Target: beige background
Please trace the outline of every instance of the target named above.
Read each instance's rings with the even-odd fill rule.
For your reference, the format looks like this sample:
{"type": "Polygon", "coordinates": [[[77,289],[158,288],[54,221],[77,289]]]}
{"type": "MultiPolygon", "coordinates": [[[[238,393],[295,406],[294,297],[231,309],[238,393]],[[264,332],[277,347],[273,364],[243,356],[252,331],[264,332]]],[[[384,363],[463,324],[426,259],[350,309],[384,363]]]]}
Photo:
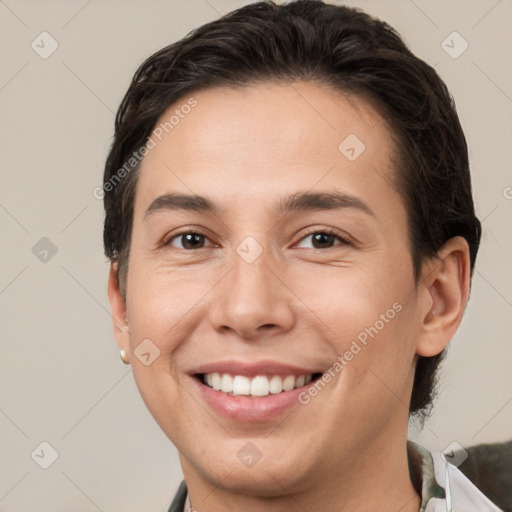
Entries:
{"type": "MultiPolygon", "coordinates": [[[[143,59],[199,25],[248,2],[223,0],[163,1],[44,1],[0,0],[0,39],[3,59],[0,67],[1,153],[0,220],[2,243],[0,274],[1,348],[0,427],[2,450],[0,457],[0,511],[102,511],[106,512],[165,511],[182,477],[176,450],[155,423],[140,398],[129,368],[121,364],[112,331],[106,287],[108,267],[102,248],[102,202],[93,197],[93,189],[101,184],[104,159],[112,137],[114,114],[134,72],[143,59]],[[47,469],[42,469],[30,455],[45,440],[58,452],[58,459],[47,469]],[[60,46],[45,60],[30,45],[42,31],[48,31],[60,46]],[[43,236],[51,240],[58,252],[42,263],[32,249],[43,236]]],[[[382,1],[349,1],[388,21],[403,34],[413,51],[437,68],[454,95],[469,142],[477,212],[483,223],[483,239],[466,318],[453,341],[443,373],[435,413],[422,432],[411,429],[410,437],[437,451],[455,440],[463,446],[512,438],[512,355],[510,334],[512,327],[512,237],[510,232],[512,213],[511,137],[512,101],[511,41],[512,4],[511,0],[435,1],[406,0],[382,1]],[[451,58],[440,45],[455,30],[470,44],[458,59],[451,58]]],[[[38,448],[33,458],[40,461],[51,451],[38,448]]]]}

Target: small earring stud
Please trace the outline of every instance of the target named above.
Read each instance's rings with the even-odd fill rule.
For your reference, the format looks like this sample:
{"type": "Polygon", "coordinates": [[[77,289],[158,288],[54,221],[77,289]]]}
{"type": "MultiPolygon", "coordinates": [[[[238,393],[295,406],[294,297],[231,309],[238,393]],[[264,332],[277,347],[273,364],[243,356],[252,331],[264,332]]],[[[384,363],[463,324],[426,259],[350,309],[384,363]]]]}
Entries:
{"type": "Polygon", "coordinates": [[[124,350],[120,350],[120,357],[122,361],[124,364],[128,365],[130,364],[128,360],[126,358],[126,351],[124,350]]]}

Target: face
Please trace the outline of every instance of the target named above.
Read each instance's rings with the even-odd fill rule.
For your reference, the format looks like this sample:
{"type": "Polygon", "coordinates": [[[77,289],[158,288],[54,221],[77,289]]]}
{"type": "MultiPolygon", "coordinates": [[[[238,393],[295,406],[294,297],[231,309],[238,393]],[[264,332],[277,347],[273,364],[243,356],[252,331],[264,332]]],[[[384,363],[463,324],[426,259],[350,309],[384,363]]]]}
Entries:
{"type": "Polygon", "coordinates": [[[128,351],[136,384],[151,414],[179,450],[185,477],[248,493],[279,493],[313,486],[357,466],[364,457],[394,443],[404,443],[417,342],[425,304],[415,287],[404,203],[393,187],[392,141],[386,123],[367,102],[311,83],[268,84],[235,90],[220,88],[194,93],[195,107],[184,109],[189,97],[177,102],[159,120],[166,123],[177,108],[182,114],[167,133],[160,129],[141,166],[135,200],[127,288],[126,310],[130,333],[117,334],[119,344],[128,351]],[[178,195],[200,196],[203,200],[184,199],[178,195]]]}

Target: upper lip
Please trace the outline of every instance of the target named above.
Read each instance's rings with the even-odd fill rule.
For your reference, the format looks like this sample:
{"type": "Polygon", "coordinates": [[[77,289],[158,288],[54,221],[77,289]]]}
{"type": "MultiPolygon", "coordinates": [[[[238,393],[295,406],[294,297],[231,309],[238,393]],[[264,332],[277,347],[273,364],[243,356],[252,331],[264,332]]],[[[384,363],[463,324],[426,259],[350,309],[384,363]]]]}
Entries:
{"type": "Polygon", "coordinates": [[[247,362],[232,360],[227,360],[208,363],[202,365],[192,370],[190,373],[195,374],[222,373],[228,373],[234,375],[241,375],[249,377],[253,377],[257,375],[293,375],[298,376],[319,373],[324,373],[321,369],[309,367],[301,367],[297,366],[270,360],[263,360],[252,362],[247,362]]]}

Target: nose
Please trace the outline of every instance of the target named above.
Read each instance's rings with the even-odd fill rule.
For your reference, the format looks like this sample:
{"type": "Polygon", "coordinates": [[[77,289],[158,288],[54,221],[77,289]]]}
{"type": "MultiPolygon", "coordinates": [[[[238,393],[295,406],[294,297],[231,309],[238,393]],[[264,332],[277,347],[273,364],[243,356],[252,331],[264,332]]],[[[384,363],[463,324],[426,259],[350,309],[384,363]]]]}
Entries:
{"type": "Polygon", "coordinates": [[[292,329],[294,321],[294,296],[292,292],[293,283],[287,283],[285,273],[282,267],[275,262],[270,250],[264,249],[262,253],[253,261],[248,260],[235,251],[230,261],[231,268],[215,288],[215,294],[210,311],[210,318],[213,328],[220,332],[235,334],[239,337],[248,340],[253,340],[266,336],[274,336],[292,329]]]}

